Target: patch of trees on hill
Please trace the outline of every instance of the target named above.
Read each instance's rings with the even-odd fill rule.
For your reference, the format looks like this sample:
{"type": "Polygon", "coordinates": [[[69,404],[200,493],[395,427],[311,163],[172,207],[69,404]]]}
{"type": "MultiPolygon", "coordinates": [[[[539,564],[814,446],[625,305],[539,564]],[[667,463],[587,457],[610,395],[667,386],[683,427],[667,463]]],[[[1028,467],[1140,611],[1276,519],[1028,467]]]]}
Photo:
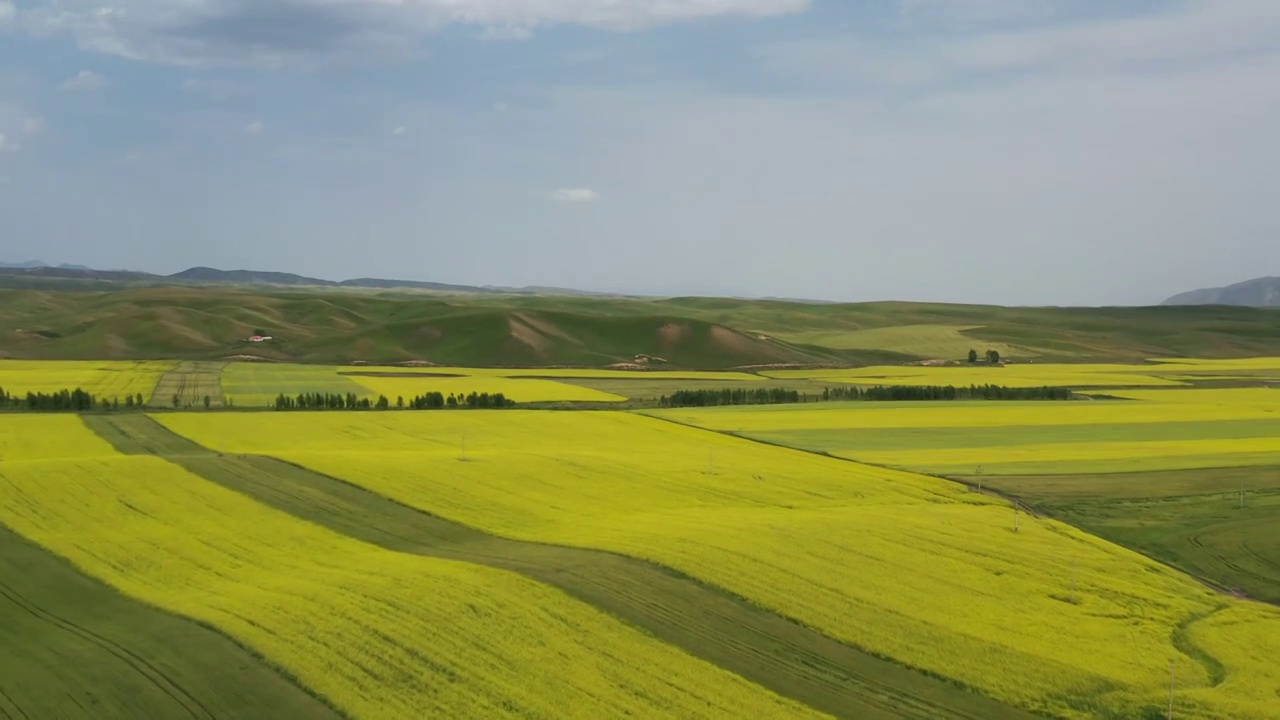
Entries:
{"type": "Polygon", "coordinates": [[[50,392],[28,392],[24,395],[9,393],[0,387],[0,411],[55,412],[84,412],[96,410],[111,411],[124,409],[128,410],[145,408],[145,400],[141,394],[127,396],[123,404],[117,397],[107,401],[79,388],[50,392]]]}
{"type": "Polygon", "coordinates": [[[949,386],[843,386],[824,389],[821,395],[802,394],[798,391],[780,388],[679,390],[671,395],[662,395],[658,403],[663,407],[710,407],[717,406],[782,404],[827,401],[939,401],[962,400],[1071,400],[1072,392],[1069,388],[1054,387],[1013,388],[991,384],[963,387],[949,386]]]}
{"type": "MultiPolygon", "coordinates": [[[[381,395],[375,400],[366,397],[362,398],[350,393],[345,395],[333,393],[302,393],[296,396],[289,396],[282,393],[276,397],[273,408],[280,411],[299,410],[374,410],[383,411],[392,409],[393,405],[385,395],[381,395]]],[[[398,396],[393,409],[400,410],[463,409],[495,409],[512,407],[516,404],[502,393],[487,393],[451,394],[446,396],[439,392],[429,392],[407,399],[398,396]]]]}

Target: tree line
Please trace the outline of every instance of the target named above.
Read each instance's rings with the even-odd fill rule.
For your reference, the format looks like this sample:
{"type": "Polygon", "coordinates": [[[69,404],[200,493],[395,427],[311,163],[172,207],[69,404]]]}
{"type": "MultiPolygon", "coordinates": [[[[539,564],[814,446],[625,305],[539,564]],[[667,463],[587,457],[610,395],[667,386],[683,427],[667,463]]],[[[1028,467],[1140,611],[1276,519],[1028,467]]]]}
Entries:
{"type": "Polygon", "coordinates": [[[781,404],[828,401],[938,401],[961,400],[1071,400],[1072,392],[1069,388],[1047,387],[1017,388],[988,384],[964,387],[899,385],[862,387],[850,385],[824,389],[820,395],[803,394],[795,390],[779,388],[745,389],[715,389],[681,390],[659,397],[661,407],[711,407],[716,406],[781,404]]]}
{"type": "Polygon", "coordinates": [[[28,392],[23,395],[8,392],[4,388],[0,388],[0,410],[9,411],[50,412],[81,412],[97,410],[110,411],[140,409],[145,408],[145,400],[141,393],[134,395],[128,395],[122,404],[117,396],[107,401],[78,387],[72,390],[63,390],[52,392],[28,392]]]}
{"type": "Polygon", "coordinates": [[[799,391],[780,388],[763,388],[755,389],[725,388],[718,389],[678,390],[670,396],[663,395],[659,402],[664,407],[705,407],[729,405],[752,405],[798,403],[804,401],[799,391]]]}
{"type": "Polygon", "coordinates": [[[1070,400],[1074,393],[1067,387],[1012,387],[990,384],[963,386],[912,386],[904,385],[860,387],[856,386],[846,386],[824,389],[821,400],[873,401],[938,401],[961,400],[1070,400]]]}
{"type": "MultiPolygon", "coordinates": [[[[294,397],[280,393],[274,401],[274,409],[279,411],[302,410],[372,410],[383,411],[392,409],[393,404],[386,395],[381,395],[375,400],[365,397],[359,397],[354,394],[318,393],[301,393],[294,397]]],[[[450,394],[446,396],[440,392],[430,392],[406,399],[402,396],[397,397],[393,407],[398,410],[464,409],[493,409],[513,407],[516,403],[501,393],[478,393],[474,391],[468,394],[450,394]]]]}

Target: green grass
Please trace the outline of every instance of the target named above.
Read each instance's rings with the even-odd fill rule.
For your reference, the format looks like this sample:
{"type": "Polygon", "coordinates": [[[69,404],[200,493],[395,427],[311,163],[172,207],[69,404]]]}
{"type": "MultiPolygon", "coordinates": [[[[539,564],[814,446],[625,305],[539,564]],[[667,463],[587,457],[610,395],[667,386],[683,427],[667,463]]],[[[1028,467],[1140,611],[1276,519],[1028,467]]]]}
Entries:
{"type": "Polygon", "coordinates": [[[226,363],[206,361],[186,361],[162,376],[155,387],[147,404],[153,407],[195,407],[203,405],[203,398],[208,396],[212,406],[221,407],[224,403],[221,379],[221,374],[226,363]],[[175,396],[179,399],[176,406],[174,400],[175,396]]]}
{"type": "Polygon", "coordinates": [[[150,718],[262,718],[335,719],[341,717],[256,656],[215,631],[128,598],[109,587],[78,572],[71,564],[0,525],[0,717],[17,719],[54,718],[83,718],[92,720],[150,718]]]}
{"type": "Polygon", "coordinates": [[[369,394],[369,390],[351,378],[338,374],[338,368],[330,366],[242,362],[234,362],[226,365],[222,372],[221,383],[225,395],[231,398],[238,408],[258,408],[270,405],[280,393],[293,396],[303,393],[334,393],[344,395],[353,393],[361,397],[369,394]]]}
{"type": "Polygon", "coordinates": [[[1216,584],[1268,602],[1280,602],[1280,494],[1280,466],[1246,468],[1228,468],[1106,475],[983,477],[986,487],[1013,495],[1042,510],[1107,539],[1127,545],[1216,584]],[[1243,508],[1239,493],[1245,490],[1243,508]]]}
{"type": "Polygon", "coordinates": [[[945,682],[864,653],[682,574],[635,559],[604,552],[517,541],[496,537],[407,507],[347,483],[270,458],[255,456],[220,456],[174,434],[148,418],[137,416],[87,416],[86,423],[123,452],[163,456],[192,472],[297,517],[388,549],[484,564],[514,571],[557,587],[679,647],[783,695],[843,718],[1030,718],[1026,714],[945,682]]]}
{"type": "Polygon", "coordinates": [[[966,333],[979,327],[958,325],[925,324],[896,326],[858,330],[813,330],[779,333],[778,337],[789,342],[845,350],[884,350],[911,356],[935,359],[966,360],[970,349],[976,350],[980,356],[985,356],[986,350],[995,350],[1005,357],[1036,357],[1041,354],[1038,350],[1013,346],[1006,343],[979,339],[966,333]]]}
{"type": "Polygon", "coordinates": [[[1111,359],[1137,361],[1151,357],[1239,357],[1271,354],[1280,338],[1280,310],[1218,307],[1086,308],[1021,308],[913,303],[820,304],[712,298],[665,299],[489,295],[450,295],[309,288],[80,285],[64,281],[43,287],[36,283],[0,291],[0,357],[39,359],[173,358],[215,360],[238,354],[260,355],[278,360],[342,364],[357,360],[388,362],[421,359],[458,366],[600,366],[633,360],[638,353],[659,356],[679,368],[714,369],[773,363],[883,364],[936,357],[962,357],[969,347],[1001,349],[1009,357],[1034,354],[1045,360],[1111,359]],[[279,339],[254,345],[243,340],[259,328],[279,339]]]}
{"type": "Polygon", "coordinates": [[[1233,421],[1114,424],[1019,425],[970,427],[916,427],[860,428],[855,431],[836,429],[815,429],[752,433],[756,437],[780,444],[812,450],[854,454],[860,451],[916,450],[946,448],[994,448],[992,461],[998,461],[999,447],[1063,443],[1102,443],[1118,441],[1137,442],[1245,438],[1280,438],[1280,420],[1239,420],[1233,421]]]}

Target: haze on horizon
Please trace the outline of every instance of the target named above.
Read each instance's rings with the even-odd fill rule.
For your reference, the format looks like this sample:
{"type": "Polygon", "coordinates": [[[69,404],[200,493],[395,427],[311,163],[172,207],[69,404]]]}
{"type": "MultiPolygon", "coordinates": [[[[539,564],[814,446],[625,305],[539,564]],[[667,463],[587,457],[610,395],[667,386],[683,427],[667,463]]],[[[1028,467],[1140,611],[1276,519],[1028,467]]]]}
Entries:
{"type": "Polygon", "coordinates": [[[658,3],[647,0],[403,0],[212,0],[182,4],[161,0],[0,0],[0,261],[30,259],[169,273],[194,265],[283,271],[334,279],[370,276],[476,285],[559,286],[615,292],[1072,305],[1149,304],[1181,291],[1280,273],[1280,226],[1275,203],[1280,144],[1280,4],[1270,0],[1069,2],[1065,0],[689,0],[658,3]]]}

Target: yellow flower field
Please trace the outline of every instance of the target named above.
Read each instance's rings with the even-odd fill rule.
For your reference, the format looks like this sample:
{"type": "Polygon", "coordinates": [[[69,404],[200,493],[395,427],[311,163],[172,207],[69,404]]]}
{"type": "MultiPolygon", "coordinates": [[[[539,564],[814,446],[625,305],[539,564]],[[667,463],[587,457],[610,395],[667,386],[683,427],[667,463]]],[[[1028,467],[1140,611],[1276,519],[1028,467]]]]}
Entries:
{"type": "Polygon", "coordinates": [[[717,430],[744,433],[810,430],[855,430],[869,428],[914,428],[1014,427],[1060,425],[1110,425],[1176,422],[1207,422],[1231,420],[1263,420],[1280,418],[1280,391],[1257,389],[1224,390],[1174,389],[1166,390],[1122,390],[1113,393],[1145,402],[1103,401],[1077,401],[1031,402],[1007,401],[943,402],[860,402],[677,409],[654,411],[653,415],[717,430]]]}
{"type": "MultiPolygon", "coordinates": [[[[599,718],[628,716],[685,718],[811,716],[807,710],[647,636],[558,591],[504,571],[389,552],[344,537],[253,502],[157,458],[114,456],[41,462],[0,462],[0,522],[68,559],[88,573],[141,600],[212,625],[271,659],[355,718],[492,717],[499,715],[599,718]]],[[[59,433],[68,446],[95,446],[93,435],[73,416],[41,429],[59,433]]],[[[0,417],[0,438],[20,431],[29,418],[0,417]]]]}
{"type": "Polygon", "coordinates": [[[999,367],[982,365],[929,367],[923,366],[881,366],[845,369],[791,370],[767,371],[761,374],[778,379],[806,379],[864,385],[951,385],[962,386],[992,384],[1013,387],[1030,387],[1051,386],[1081,388],[1085,387],[1180,386],[1184,383],[1157,375],[1161,371],[1186,372],[1183,366],[1105,364],[1059,364],[1017,363],[999,367]]]}
{"type": "Polygon", "coordinates": [[[589,368],[474,368],[441,366],[419,367],[384,366],[349,366],[338,369],[342,373],[361,372],[386,372],[431,375],[452,375],[468,377],[531,378],[595,379],[633,379],[760,382],[764,379],[760,376],[750,373],[727,371],[645,370],[637,371],[589,368]]]}
{"type": "Polygon", "coordinates": [[[161,375],[176,367],[177,361],[46,361],[0,360],[0,387],[12,394],[24,394],[28,392],[53,392],[79,388],[104,399],[118,398],[122,401],[127,396],[141,395],[148,400],[161,375]]]}
{"type": "Polygon", "coordinates": [[[362,386],[372,395],[386,395],[394,405],[396,397],[410,398],[430,392],[440,392],[445,395],[456,394],[465,395],[473,392],[494,394],[501,393],[509,399],[522,403],[533,402],[623,402],[627,398],[593,389],[550,380],[534,379],[515,379],[498,376],[451,377],[377,377],[353,375],[347,377],[362,386]]]}
{"type": "Polygon", "coordinates": [[[357,483],[407,504],[510,537],[614,550],[677,568],[865,649],[964,683],[1003,700],[1063,717],[1134,716],[1165,706],[1171,660],[1179,677],[1178,717],[1273,718],[1280,666],[1239,660],[1280,644],[1280,611],[1219,597],[1185,575],[1058,522],[1022,517],[1016,534],[1012,509],[1002,502],[932,478],[808,455],[627,414],[511,411],[500,413],[299,414],[250,416],[158,415],[165,426],[223,452],[270,454],[357,483]],[[1230,634],[1248,633],[1248,647],[1231,647],[1222,619],[1231,618],[1230,634]],[[1207,656],[1224,664],[1227,681],[1219,683],[1207,656]]]}
{"type": "Polygon", "coordinates": [[[411,368],[338,367],[334,366],[275,363],[230,363],[223,372],[223,390],[241,407],[262,407],[272,404],[278,394],[320,393],[353,394],[373,398],[385,394],[393,404],[399,395],[407,399],[436,390],[445,394],[500,393],[517,402],[621,402],[626,398],[596,390],[550,380],[508,378],[500,375],[484,375],[453,377],[413,373],[411,368]],[[401,373],[409,377],[373,376],[349,373],[401,373]]]}

